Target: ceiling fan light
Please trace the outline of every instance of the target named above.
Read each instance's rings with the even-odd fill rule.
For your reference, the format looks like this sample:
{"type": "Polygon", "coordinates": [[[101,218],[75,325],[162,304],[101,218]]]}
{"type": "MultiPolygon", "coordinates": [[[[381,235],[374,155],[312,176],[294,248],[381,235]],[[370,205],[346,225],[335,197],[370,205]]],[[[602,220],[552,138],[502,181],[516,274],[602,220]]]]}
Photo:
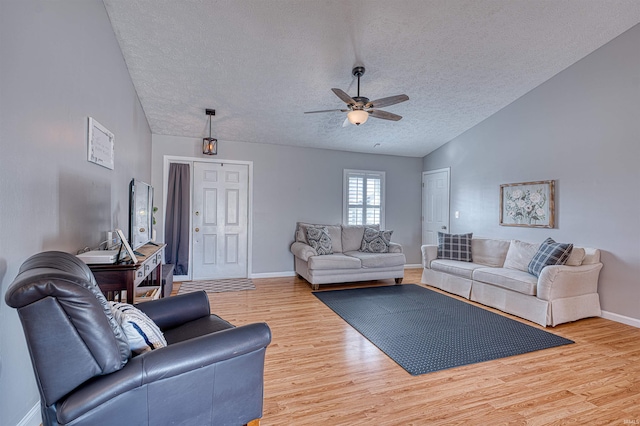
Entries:
{"type": "Polygon", "coordinates": [[[358,125],[365,123],[367,120],[369,115],[367,111],[361,110],[351,110],[347,115],[349,122],[353,124],[358,125]]]}

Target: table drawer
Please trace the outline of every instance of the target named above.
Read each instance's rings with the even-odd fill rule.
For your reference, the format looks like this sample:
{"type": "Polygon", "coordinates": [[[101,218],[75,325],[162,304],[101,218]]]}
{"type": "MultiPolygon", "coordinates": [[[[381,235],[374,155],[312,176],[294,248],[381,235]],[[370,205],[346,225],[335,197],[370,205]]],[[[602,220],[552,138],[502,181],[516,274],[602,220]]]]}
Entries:
{"type": "Polygon", "coordinates": [[[156,266],[157,262],[156,258],[157,257],[153,256],[141,264],[139,268],[135,271],[135,275],[134,284],[136,286],[142,282],[151,272],[156,266]]]}

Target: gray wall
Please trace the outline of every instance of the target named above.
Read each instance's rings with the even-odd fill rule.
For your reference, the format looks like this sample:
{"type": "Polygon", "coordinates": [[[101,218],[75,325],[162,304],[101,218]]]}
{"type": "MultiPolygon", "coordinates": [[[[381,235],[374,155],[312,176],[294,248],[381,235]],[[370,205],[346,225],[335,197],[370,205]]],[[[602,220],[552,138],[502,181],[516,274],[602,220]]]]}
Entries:
{"type": "Polygon", "coordinates": [[[120,227],[127,231],[128,185],[131,178],[150,179],[151,133],[102,2],[98,0],[37,1],[1,0],[0,6],[0,341],[0,425],[16,425],[38,401],[39,397],[17,312],[4,303],[4,294],[17,273],[18,267],[28,256],[44,250],[60,250],[74,253],[82,247],[95,245],[102,241],[107,230],[120,227]],[[90,115],[115,134],[115,171],[87,162],[87,122],[90,115]]]}
{"type": "MultiPolygon", "coordinates": [[[[218,159],[252,161],[254,169],[253,212],[253,263],[252,274],[293,272],[293,257],[289,251],[293,236],[296,221],[330,224],[342,223],[342,177],[344,168],[386,171],[386,228],[394,230],[392,241],[403,244],[408,263],[420,264],[421,233],[420,229],[422,160],[418,158],[378,155],[370,155],[318,149],[289,147],[277,145],[219,141],[218,159]]],[[[181,156],[212,159],[201,153],[201,139],[153,135],[153,185],[156,189],[155,205],[162,209],[163,162],[164,155],[181,156]]],[[[159,238],[161,240],[163,223],[161,215],[157,215],[159,238]]]]}
{"type": "Polygon", "coordinates": [[[451,166],[451,223],[453,232],[473,231],[475,235],[539,242],[550,236],[559,241],[600,248],[604,265],[599,282],[599,291],[603,310],[634,319],[640,319],[640,223],[638,219],[640,208],[640,75],[640,25],[635,27],[572,66],[483,122],[424,158],[424,171],[451,166]],[[557,223],[555,230],[499,227],[499,184],[556,179],[557,223]],[[460,211],[460,219],[454,219],[454,211],[460,211]]]}

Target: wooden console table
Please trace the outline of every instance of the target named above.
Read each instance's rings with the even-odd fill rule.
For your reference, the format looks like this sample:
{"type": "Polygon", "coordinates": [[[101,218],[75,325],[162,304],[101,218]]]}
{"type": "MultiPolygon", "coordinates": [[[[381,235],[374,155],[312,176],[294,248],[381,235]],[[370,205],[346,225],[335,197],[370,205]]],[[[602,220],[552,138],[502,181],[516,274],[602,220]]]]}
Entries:
{"type": "Polygon", "coordinates": [[[134,264],[132,262],[115,264],[94,264],[88,265],[92,272],[100,289],[108,299],[114,299],[116,294],[120,300],[122,290],[126,292],[126,302],[131,304],[135,303],[136,293],[141,288],[140,284],[144,283],[143,290],[155,290],[158,297],[162,297],[162,278],[161,269],[163,254],[163,250],[166,244],[160,243],[155,243],[158,245],[151,244],[147,244],[135,250],[143,255],[140,256],[136,255],[138,262],[134,264]]]}

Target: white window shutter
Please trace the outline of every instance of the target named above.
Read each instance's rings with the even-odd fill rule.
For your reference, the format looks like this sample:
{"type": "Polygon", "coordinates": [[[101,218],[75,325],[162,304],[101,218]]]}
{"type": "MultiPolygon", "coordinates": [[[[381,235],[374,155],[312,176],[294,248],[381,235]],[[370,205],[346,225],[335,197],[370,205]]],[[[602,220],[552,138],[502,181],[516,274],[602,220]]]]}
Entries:
{"type": "Polygon", "coordinates": [[[350,170],[344,169],[343,197],[343,223],[350,225],[361,225],[365,224],[372,225],[377,224],[384,228],[384,184],[385,172],[350,170]]]}

